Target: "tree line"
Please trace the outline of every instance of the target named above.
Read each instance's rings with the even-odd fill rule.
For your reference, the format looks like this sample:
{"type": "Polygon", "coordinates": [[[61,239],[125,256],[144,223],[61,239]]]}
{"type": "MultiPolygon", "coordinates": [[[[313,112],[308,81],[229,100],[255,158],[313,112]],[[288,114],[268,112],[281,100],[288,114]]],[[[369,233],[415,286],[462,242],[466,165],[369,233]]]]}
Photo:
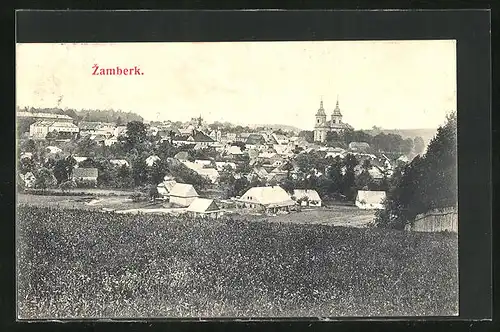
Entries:
{"type": "Polygon", "coordinates": [[[393,179],[395,184],[388,194],[385,204],[385,209],[377,213],[376,224],[382,227],[387,227],[403,229],[405,225],[412,222],[418,214],[441,208],[456,207],[458,198],[457,177],[457,122],[456,113],[447,116],[446,123],[438,129],[436,136],[430,141],[427,151],[424,156],[416,156],[411,163],[398,170],[393,179]]]}

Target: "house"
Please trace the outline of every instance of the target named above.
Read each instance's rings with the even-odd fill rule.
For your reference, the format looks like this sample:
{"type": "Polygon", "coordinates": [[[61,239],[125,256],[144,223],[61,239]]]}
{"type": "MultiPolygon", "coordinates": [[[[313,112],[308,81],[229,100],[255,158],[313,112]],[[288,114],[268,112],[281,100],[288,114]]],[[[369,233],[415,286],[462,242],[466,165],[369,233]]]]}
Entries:
{"type": "Polygon", "coordinates": [[[210,137],[202,132],[200,131],[195,131],[192,135],[188,137],[187,141],[190,143],[199,144],[203,146],[209,146],[216,141],[210,137]]]}
{"type": "Polygon", "coordinates": [[[256,175],[259,179],[264,180],[269,176],[269,174],[266,170],[265,168],[261,167],[255,167],[252,173],[256,175]]]}
{"type": "Polygon", "coordinates": [[[244,153],[240,150],[242,149],[238,146],[231,145],[226,149],[226,153],[230,155],[241,155],[244,153]]]}
{"type": "Polygon", "coordinates": [[[279,211],[289,211],[291,207],[295,205],[295,202],[285,190],[279,186],[272,186],[268,187],[254,187],[250,189],[240,198],[235,200],[240,207],[253,208],[265,212],[275,213],[279,211]]]}
{"type": "Polygon", "coordinates": [[[273,145],[273,149],[276,154],[283,156],[290,156],[293,154],[292,149],[290,146],[286,145],[273,145]]]}
{"type": "Polygon", "coordinates": [[[176,181],[172,179],[166,178],[164,181],[157,185],[157,190],[160,197],[160,199],[168,199],[170,193],[172,189],[177,183],[176,181]]]}
{"type": "Polygon", "coordinates": [[[198,159],[194,161],[195,163],[200,165],[203,166],[209,166],[213,163],[212,162],[211,160],[202,160],[198,159]]]}
{"type": "Polygon", "coordinates": [[[150,156],[145,160],[146,165],[150,167],[151,167],[156,163],[161,160],[158,156],[154,155],[150,156]]]}
{"type": "Polygon", "coordinates": [[[370,145],[368,143],[364,142],[350,142],[348,146],[350,151],[359,152],[366,152],[370,149],[370,145]]]}
{"type": "Polygon", "coordinates": [[[111,137],[104,140],[104,145],[106,146],[110,146],[117,143],[118,141],[119,140],[115,137],[111,137]]]}
{"type": "Polygon", "coordinates": [[[187,207],[199,196],[195,189],[192,185],[188,184],[180,183],[176,183],[171,189],[169,195],[169,202],[183,207],[187,207]]]}
{"type": "Polygon", "coordinates": [[[252,145],[256,146],[261,145],[265,145],[266,143],[266,141],[263,135],[261,134],[257,134],[251,133],[253,134],[249,134],[245,141],[245,144],[248,145],[252,146],[252,145]]]}
{"type": "Polygon", "coordinates": [[[111,159],[110,162],[112,165],[120,167],[124,166],[128,167],[130,166],[127,160],[121,159],[111,159]]]}
{"type": "Polygon", "coordinates": [[[67,139],[71,138],[79,132],[79,128],[71,122],[65,122],[53,121],[41,120],[43,121],[38,121],[30,125],[30,137],[36,139],[45,139],[48,133],[57,133],[57,138],[67,139]]]}
{"type": "Polygon", "coordinates": [[[202,198],[196,197],[186,210],[191,217],[201,217],[216,218],[221,215],[222,212],[215,202],[215,201],[211,199],[202,198]]]}
{"type": "Polygon", "coordinates": [[[21,160],[24,159],[32,159],[33,154],[30,152],[25,152],[21,154],[20,158],[21,160]]]}
{"type": "Polygon", "coordinates": [[[263,152],[265,153],[260,153],[258,159],[264,163],[265,164],[270,165],[274,167],[278,167],[282,165],[284,162],[284,158],[278,154],[276,153],[271,153],[263,152]]]}
{"type": "Polygon", "coordinates": [[[272,137],[276,140],[277,144],[281,145],[288,144],[289,142],[289,138],[284,135],[278,134],[272,134],[272,137]]]}
{"type": "Polygon", "coordinates": [[[375,180],[382,180],[384,177],[384,173],[380,168],[376,166],[372,166],[368,171],[371,177],[375,180]]]}
{"type": "Polygon", "coordinates": [[[77,184],[78,185],[86,184],[97,185],[98,172],[98,168],[82,168],[78,167],[80,168],[75,168],[73,171],[72,178],[77,184]]]}
{"type": "Polygon", "coordinates": [[[93,135],[91,134],[96,134],[101,125],[99,122],[88,122],[82,121],[78,123],[78,127],[80,131],[80,135],[82,136],[93,135]]]}
{"type": "Polygon", "coordinates": [[[226,136],[226,140],[231,142],[235,142],[237,139],[237,134],[235,133],[227,133],[226,136]]]}
{"type": "Polygon", "coordinates": [[[47,146],[46,149],[47,153],[54,154],[61,153],[62,151],[63,150],[58,147],[54,146],[47,146]]]}
{"type": "Polygon", "coordinates": [[[359,190],[357,194],[355,204],[358,208],[363,209],[384,209],[383,203],[386,197],[386,191],[367,191],[359,190]]]}
{"type": "Polygon", "coordinates": [[[222,171],[226,166],[229,167],[234,170],[236,169],[236,164],[232,162],[215,162],[217,170],[220,171],[222,171]]]}
{"type": "Polygon", "coordinates": [[[407,156],[403,155],[401,156],[396,160],[399,162],[403,163],[407,163],[409,162],[409,158],[407,156]]]}
{"type": "Polygon", "coordinates": [[[317,191],[316,190],[306,189],[295,189],[293,192],[293,197],[296,201],[301,200],[301,206],[311,206],[318,207],[322,206],[322,201],[317,191]]]}
{"type": "Polygon", "coordinates": [[[219,130],[212,130],[209,135],[214,141],[221,141],[222,137],[222,132],[219,130]]]}
{"type": "Polygon", "coordinates": [[[118,127],[114,128],[113,135],[115,137],[120,137],[118,136],[126,135],[127,130],[127,126],[116,126],[118,127]]]}
{"type": "Polygon", "coordinates": [[[36,121],[43,121],[43,120],[47,121],[68,122],[73,122],[73,118],[67,115],[61,114],[46,113],[28,112],[17,112],[16,116],[21,119],[32,119],[36,121]]]}
{"type": "Polygon", "coordinates": [[[88,158],[88,157],[72,156],[72,157],[76,162],[75,168],[76,167],[78,167],[80,163],[81,163],[87,160],[88,158]]]}
{"type": "Polygon", "coordinates": [[[178,152],[174,157],[176,159],[180,161],[187,161],[189,156],[188,152],[186,151],[180,151],[182,152],[178,152]]]}

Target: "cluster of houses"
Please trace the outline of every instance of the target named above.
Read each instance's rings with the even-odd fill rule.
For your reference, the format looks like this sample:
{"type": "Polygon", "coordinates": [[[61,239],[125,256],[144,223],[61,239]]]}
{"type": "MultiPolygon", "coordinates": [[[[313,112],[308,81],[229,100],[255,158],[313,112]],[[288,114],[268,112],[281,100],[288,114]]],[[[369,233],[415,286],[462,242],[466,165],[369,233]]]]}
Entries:
{"type": "MultiPolygon", "coordinates": [[[[288,213],[296,210],[297,206],[313,208],[322,206],[323,202],[317,191],[312,189],[295,189],[291,195],[280,186],[261,186],[249,188],[241,197],[234,197],[223,203],[233,207],[233,210],[242,211],[250,211],[259,213],[272,214],[288,213]]],[[[228,210],[223,209],[212,199],[200,197],[195,188],[191,184],[179,183],[172,178],[167,175],[158,186],[159,199],[169,202],[172,206],[179,207],[169,211],[176,213],[180,211],[186,212],[193,216],[216,218],[223,214],[228,210]]],[[[359,190],[357,195],[355,205],[361,209],[382,209],[386,193],[383,191],[363,191],[359,190]]]]}
{"type": "MultiPolygon", "coordinates": [[[[370,162],[368,171],[374,181],[380,181],[385,177],[390,177],[397,162],[407,163],[408,159],[405,155],[395,161],[382,154],[377,156],[369,152],[369,145],[364,142],[351,142],[347,149],[326,147],[321,144],[308,142],[304,137],[280,135],[270,130],[237,133],[211,128],[200,118],[195,118],[181,126],[169,121],[151,123],[147,124],[147,134],[157,142],[168,141],[176,146],[186,146],[190,149],[214,148],[218,157],[214,160],[203,159],[191,160],[187,151],[180,152],[173,158],[216,185],[222,172],[228,168],[235,170],[242,157],[247,157],[249,161],[250,171],[234,176],[246,176],[249,181],[256,177],[264,183],[278,182],[288,176],[296,177],[299,169],[294,159],[300,154],[316,151],[326,158],[345,158],[349,154],[355,155],[359,163],[354,169],[357,176],[366,169],[366,159],[370,162]]],[[[34,118],[35,122],[30,125],[29,136],[34,139],[45,139],[49,133],[58,133],[57,138],[64,140],[71,139],[76,135],[85,136],[106,146],[115,144],[120,136],[126,135],[127,127],[108,123],[88,122],[82,121],[75,125],[73,119],[66,115],[24,112],[19,112],[17,116],[34,118]]],[[[241,209],[253,209],[268,213],[278,213],[291,211],[297,206],[322,207],[322,200],[315,190],[297,189],[290,195],[282,187],[269,185],[264,187],[256,187],[249,189],[243,196],[232,198],[231,205],[241,209]]],[[[193,214],[199,215],[218,216],[222,211],[212,199],[201,198],[191,184],[178,183],[171,178],[166,177],[157,187],[160,198],[193,214]]],[[[97,184],[99,169],[80,167],[80,163],[86,160],[86,156],[73,156],[77,162],[72,175],[73,180],[78,183],[97,184]]],[[[380,209],[386,192],[368,191],[359,191],[356,200],[356,205],[363,209],[380,209]]],[[[34,186],[35,178],[32,173],[22,174],[22,180],[28,188],[34,186]]],[[[116,166],[130,166],[126,159],[111,159],[111,163],[116,166]]],[[[152,166],[161,159],[157,155],[151,155],[145,161],[148,166],[152,166]]],[[[56,146],[46,147],[48,153],[57,154],[63,152],[56,146]]],[[[318,176],[329,170],[323,169],[314,170],[318,176]]],[[[30,158],[29,153],[24,153],[20,158],[30,158]]]]}

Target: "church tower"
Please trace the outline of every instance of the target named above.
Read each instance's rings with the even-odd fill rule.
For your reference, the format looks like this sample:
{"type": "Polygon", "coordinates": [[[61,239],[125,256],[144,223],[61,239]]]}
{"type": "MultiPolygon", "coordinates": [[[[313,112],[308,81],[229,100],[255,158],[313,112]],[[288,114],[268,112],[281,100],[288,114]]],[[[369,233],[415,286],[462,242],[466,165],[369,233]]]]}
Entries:
{"type": "Polygon", "coordinates": [[[323,105],[323,101],[321,98],[320,105],[320,106],[315,116],[316,122],[315,121],[314,136],[314,141],[324,142],[326,139],[326,134],[328,130],[327,119],[327,118],[323,105]]]}
{"type": "Polygon", "coordinates": [[[338,97],[337,98],[336,106],[333,113],[331,117],[331,122],[334,127],[335,127],[335,124],[341,124],[342,122],[342,115],[340,111],[338,97]]]}

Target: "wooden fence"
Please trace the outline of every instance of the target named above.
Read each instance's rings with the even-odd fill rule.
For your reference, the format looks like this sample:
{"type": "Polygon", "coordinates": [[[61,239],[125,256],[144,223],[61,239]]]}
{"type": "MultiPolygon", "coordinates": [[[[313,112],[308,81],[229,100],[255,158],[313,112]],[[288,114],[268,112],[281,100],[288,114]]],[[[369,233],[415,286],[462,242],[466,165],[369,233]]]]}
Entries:
{"type": "Polygon", "coordinates": [[[407,227],[408,230],[420,232],[440,232],[444,231],[453,232],[458,232],[458,212],[456,208],[450,208],[435,210],[422,214],[417,215],[414,222],[411,226],[407,227]]]}

